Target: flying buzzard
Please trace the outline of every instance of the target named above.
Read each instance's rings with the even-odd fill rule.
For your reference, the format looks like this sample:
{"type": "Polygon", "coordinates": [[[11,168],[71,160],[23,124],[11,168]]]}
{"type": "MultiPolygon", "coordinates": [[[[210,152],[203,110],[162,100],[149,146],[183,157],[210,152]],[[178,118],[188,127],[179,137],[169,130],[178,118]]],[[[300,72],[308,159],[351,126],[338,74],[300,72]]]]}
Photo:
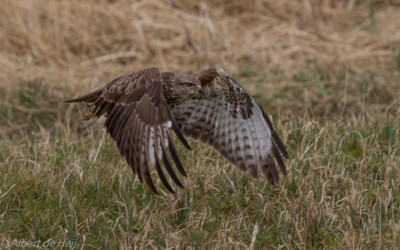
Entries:
{"type": "Polygon", "coordinates": [[[213,67],[193,75],[179,74],[168,72],[162,72],[157,68],[150,68],[141,70],[116,78],[105,86],[93,92],[65,102],[84,102],[89,104],[89,112],[84,119],[106,115],[105,127],[115,141],[121,153],[141,182],[145,182],[154,193],[158,193],[151,178],[149,168],[150,164],[154,166],[162,182],[170,192],[175,192],[166,179],[161,166],[161,161],[171,178],[179,187],[184,187],[172,168],[171,157],[181,175],[187,176],[178,156],[172,140],[170,130],[174,132],[184,146],[190,150],[185,137],[200,141],[211,146],[230,162],[241,170],[257,179],[259,168],[270,183],[277,183],[279,179],[275,159],[282,172],[286,175],[286,168],[282,157],[288,158],[288,154],[281,140],[275,131],[269,118],[266,114],[235,80],[231,77],[221,68],[213,67]]]}

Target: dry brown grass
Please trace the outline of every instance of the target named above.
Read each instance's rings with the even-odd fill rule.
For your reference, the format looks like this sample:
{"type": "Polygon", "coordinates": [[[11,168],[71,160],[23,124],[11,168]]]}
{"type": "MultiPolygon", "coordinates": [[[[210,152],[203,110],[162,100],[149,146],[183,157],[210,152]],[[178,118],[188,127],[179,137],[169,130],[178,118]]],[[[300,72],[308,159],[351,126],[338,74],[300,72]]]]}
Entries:
{"type": "Polygon", "coordinates": [[[267,0],[241,1],[96,1],[3,0],[0,7],[0,153],[0,241],[63,239],[78,239],[78,247],[137,247],[245,248],[395,248],[400,245],[399,175],[400,55],[400,10],[395,1],[354,1],[330,0],[275,1],[267,0]],[[192,153],[179,149],[190,178],[184,181],[186,188],[175,195],[153,196],[131,176],[130,171],[119,157],[112,140],[103,136],[96,123],[80,123],[81,108],[64,106],[60,101],[103,85],[118,75],[146,67],[155,66],[165,70],[189,73],[214,65],[223,67],[239,81],[271,115],[291,154],[288,176],[276,187],[249,178],[230,166],[209,149],[197,145],[192,153]]]}

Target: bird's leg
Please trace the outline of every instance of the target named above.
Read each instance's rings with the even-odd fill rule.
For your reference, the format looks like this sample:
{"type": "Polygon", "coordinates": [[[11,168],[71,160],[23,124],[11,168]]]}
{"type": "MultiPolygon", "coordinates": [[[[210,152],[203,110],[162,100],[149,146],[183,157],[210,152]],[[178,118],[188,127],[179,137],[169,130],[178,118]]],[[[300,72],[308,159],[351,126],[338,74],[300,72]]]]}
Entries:
{"type": "Polygon", "coordinates": [[[89,105],[88,103],[87,107],[89,108],[89,112],[86,114],[85,115],[83,119],[84,120],[88,120],[95,116],[94,111],[93,113],[94,109],[94,105],[89,105]]]}

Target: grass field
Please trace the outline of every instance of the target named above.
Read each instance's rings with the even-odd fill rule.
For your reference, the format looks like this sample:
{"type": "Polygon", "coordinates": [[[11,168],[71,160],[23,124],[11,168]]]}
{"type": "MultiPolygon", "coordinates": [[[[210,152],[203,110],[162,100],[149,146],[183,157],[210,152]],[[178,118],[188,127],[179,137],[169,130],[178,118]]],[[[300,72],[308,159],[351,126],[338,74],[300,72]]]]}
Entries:
{"type": "MultiPolygon", "coordinates": [[[[400,247],[400,10],[397,1],[291,0],[218,1],[97,1],[3,0],[0,10],[0,248],[28,245],[79,248],[131,248],[258,249],[298,248],[357,249],[394,249],[400,247]],[[271,186],[262,178],[255,180],[239,171],[208,147],[190,141],[193,151],[188,151],[177,142],[179,154],[188,174],[184,181],[185,188],[171,195],[164,188],[157,197],[135,177],[102,127],[101,121],[80,121],[85,112],[85,105],[66,105],[61,102],[101,86],[118,76],[148,66],[184,73],[192,73],[209,66],[220,66],[236,78],[271,117],[290,154],[287,161],[288,173],[278,185],[271,186]]],[[[154,176],[157,186],[162,187],[160,180],[154,176]]]]}

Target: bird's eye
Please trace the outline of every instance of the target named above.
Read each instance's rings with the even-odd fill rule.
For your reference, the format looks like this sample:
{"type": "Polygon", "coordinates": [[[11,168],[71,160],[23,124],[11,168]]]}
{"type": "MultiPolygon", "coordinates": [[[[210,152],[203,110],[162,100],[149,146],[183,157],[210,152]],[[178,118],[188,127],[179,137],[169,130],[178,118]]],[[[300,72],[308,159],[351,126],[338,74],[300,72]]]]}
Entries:
{"type": "Polygon", "coordinates": [[[190,82],[185,82],[185,85],[189,87],[195,86],[196,85],[190,82]]]}

